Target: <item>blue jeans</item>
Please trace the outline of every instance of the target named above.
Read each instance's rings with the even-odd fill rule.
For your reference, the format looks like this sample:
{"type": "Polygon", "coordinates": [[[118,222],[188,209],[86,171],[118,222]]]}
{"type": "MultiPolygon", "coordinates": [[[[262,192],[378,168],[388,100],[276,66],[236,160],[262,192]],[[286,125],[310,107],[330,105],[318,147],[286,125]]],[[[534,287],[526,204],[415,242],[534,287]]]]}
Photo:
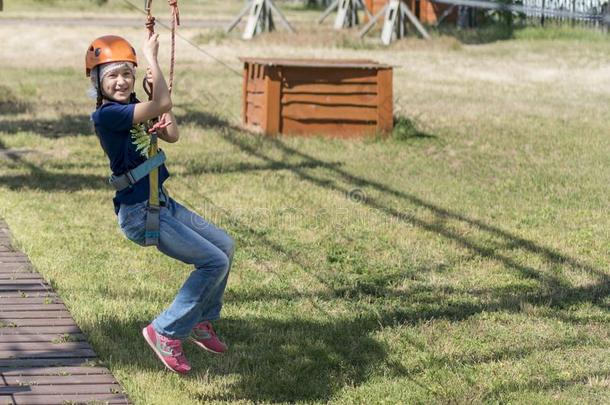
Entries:
{"type": "MultiPolygon", "coordinates": [[[[234,252],[234,242],[226,233],[170,198],[168,204],[160,209],[160,233],[158,250],[167,255],[188,264],[194,265],[194,269],[178,292],[172,304],[153,321],[153,327],[159,334],[175,339],[185,339],[196,324],[202,321],[211,321],[219,318],[222,305],[222,299],[226,286],[234,252]]],[[[128,239],[140,245],[144,245],[144,239],[147,201],[130,205],[121,204],[117,219],[122,231],[128,239]]]]}

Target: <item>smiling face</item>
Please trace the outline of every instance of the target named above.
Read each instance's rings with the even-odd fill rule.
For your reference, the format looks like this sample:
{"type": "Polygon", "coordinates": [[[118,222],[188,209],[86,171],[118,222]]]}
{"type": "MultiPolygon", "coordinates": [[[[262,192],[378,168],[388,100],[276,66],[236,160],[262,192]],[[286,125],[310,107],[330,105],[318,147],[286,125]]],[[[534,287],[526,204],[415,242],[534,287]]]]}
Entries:
{"type": "Polygon", "coordinates": [[[130,96],[134,89],[135,77],[132,69],[125,65],[117,69],[115,69],[104,75],[101,85],[104,95],[110,99],[122,103],[128,103],[130,100],[130,96]]]}

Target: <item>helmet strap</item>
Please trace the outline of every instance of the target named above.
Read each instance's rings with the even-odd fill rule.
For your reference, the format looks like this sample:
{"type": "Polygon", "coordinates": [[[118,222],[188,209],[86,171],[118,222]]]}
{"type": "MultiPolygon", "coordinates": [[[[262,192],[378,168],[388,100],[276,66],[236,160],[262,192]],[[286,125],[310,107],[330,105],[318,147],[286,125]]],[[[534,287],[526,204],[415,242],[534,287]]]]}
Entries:
{"type": "Polygon", "coordinates": [[[97,76],[96,74],[97,80],[97,99],[96,108],[100,108],[103,103],[103,98],[104,98],[101,87],[101,81],[100,76],[101,70],[100,72],[100,67],[99,65],[96,67],[97,71],[97,76]]]}

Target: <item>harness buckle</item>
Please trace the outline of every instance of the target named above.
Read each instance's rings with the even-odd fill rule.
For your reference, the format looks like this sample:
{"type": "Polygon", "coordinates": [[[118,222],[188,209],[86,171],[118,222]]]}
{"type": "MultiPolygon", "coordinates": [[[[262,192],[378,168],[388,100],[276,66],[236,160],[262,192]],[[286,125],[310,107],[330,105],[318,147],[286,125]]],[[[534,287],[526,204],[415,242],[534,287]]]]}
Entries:
{"type": "Polygon", "coordinates": [[[126,175],[130,183],[130,185],[132,185],[136,183],[136,179],[133,176],[132,172],[130,171],[129,171],[124,175],[126,175]]]}

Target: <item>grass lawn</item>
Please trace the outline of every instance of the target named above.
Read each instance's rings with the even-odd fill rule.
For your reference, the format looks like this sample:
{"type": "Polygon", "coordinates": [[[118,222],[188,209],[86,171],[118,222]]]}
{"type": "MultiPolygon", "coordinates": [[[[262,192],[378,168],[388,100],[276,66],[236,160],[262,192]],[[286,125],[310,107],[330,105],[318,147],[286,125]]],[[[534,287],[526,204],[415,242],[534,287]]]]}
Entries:
{"type": "MultiPolygon", "coordinates": [[[[140,336],[140,330],[167,306],[192,269],[151,249],[142,249],[121,236],[112,208],[112,192],[106,184],[107,163],[88,122],[94,102],[85,98],[84,51],[92,38],[118,28],[22,24],[4,26],[0,20],[0,201],[0,214],[12,229],[14,241],[61,296],[98,354],[136,404],[247,403],[605,403],[610,394],[610,212],[610,142],[607,136],[610,112],[610,44],[602,34],[585,33],[549,35],[532,28],[517,32],[511,40],[469,46],[443,35],[427,42],[412,38],[386,48],[376,45],[377,37],[359,43],[352,33],[335,34],[324,27],[307,38],[272,33],[248,43],[212,30],[189,28],[181,31],[224,65],[179,41],[174,101],[183,139],[165,147],[172,176],[167,184],[172,196],[229,231],[238,244],[218,331],[231,347],[228,355],[212,356],[185,345],[195,371],[184,378],[165,371],[140,336]],[[241,83],[238,55],[371,58],[394,65],[395,112],[402,125],[392,138],[346,141],[311,137],[264,138],[233,129],[239,123],[241,83]]],[[[127,27],[118,33],[139,44],[144,30],[127,27]]],[[[17,13],[30,14],[38,2],[25,0],[17,13]]],[[[163,60],[167,60],[167,32],[163,32],[163,60]]],[[[68,13],[92,12],[73,6],[68,13]]]]}

